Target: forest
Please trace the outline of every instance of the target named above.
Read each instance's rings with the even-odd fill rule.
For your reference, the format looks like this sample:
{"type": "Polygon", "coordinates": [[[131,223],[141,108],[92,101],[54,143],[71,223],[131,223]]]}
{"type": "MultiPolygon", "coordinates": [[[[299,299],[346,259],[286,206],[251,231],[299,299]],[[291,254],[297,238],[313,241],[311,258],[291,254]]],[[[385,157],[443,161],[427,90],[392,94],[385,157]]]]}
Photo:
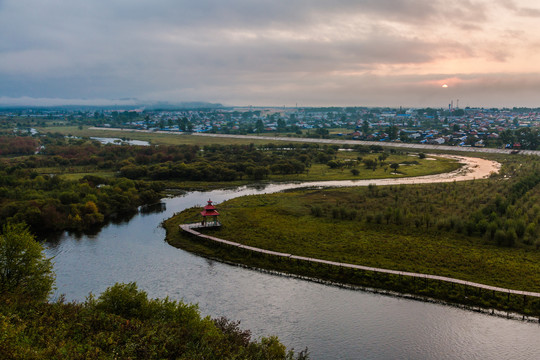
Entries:
{"type": "MultiPolygon", "coordinates": [[[[66,230],[89,230],[103,224],[113,215],[132,213],[141,205],[156,203],[163,195],[164,185],[176,187],[175,181],[186,181],[196,184],[203,182],[213,182],[222,186],[235,180],[256,181],[267,179],[293,179],[311,172],[311,176],[350,178],[358,177],[361,171],[367,172],[367,176],[388,176],[387,170],[397,171],[398,162],[406,162],[407,155],[385,153],[380,146],[363,147],[356,146],[348,152],[341,152],[337,146],[311,144],[263,145],[208,145],[201,147],[194,145],[164,145],[156,146],[104,145],[96,141],[66,137],[50,133],[41,137],[0,136],[0,144],[9,144],[0,148],[3,152],[0,158],[0,224],[8,222],[26,222],[35,232],[66,230]]],[[[456,165],[443,163],[445,167],[439,170],[453,169],[456,165]]],[[[408,163],[419,164],[415,159],[408,163]]]]}

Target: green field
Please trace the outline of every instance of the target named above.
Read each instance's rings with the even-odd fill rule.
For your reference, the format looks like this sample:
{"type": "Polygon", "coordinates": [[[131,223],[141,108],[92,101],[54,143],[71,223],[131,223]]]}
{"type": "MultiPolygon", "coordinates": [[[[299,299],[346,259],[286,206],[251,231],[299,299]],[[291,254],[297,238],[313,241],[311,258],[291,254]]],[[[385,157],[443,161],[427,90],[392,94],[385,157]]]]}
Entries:
{"type": "Polygon", "coordinates": [[[231,145],[256,144],[266,144],[270,142],[275,143],[286,143],[281,141],[269,140],[241,139],[197,136],[182,134],[164,134],[148,132],[137,132],[129,130],[118,131],[116,130],[95,130],[87,128],[80,129],[76,126],[53,126],[55,127],[37,128],[37,130],[43,133],[49,132],[80,137],[98,137],[119,138],[135,140],[147,141],[154,145],[197,145],[201,146],[213,144],[231,145]]]}
{"type": "MultiPolygon", "coordinates": [[[[209,231],[213,236],[260,248],[307,257],[394,270],[444,276],[489,285],[517,290],[540,292],[540,238],[539,234],[540,212],[540,175],[537,169],[539,160],[534,157],[497,157],[502,163],[502,173],[485,180],[439,184],[400,185],[326,189],[306,189],[268,195],[244,196],[217,205],[223,227],[209,231]]],[[[200,221],[199,209],[193,207],[166,221],[167,240],[170,244],[204,256],[255,267],[287,272],[344,283],[392,290],[398,292],[430,297],[456,303],[518,312],[536,316],[540,316],[540,298],[528,298],[444,283],[419,283],[410,278],[334,268],[252,254],[245,250],[230,248],[184,234],[177,229],[179,224],[200,221]]]]}
{"type": "MultiPolygon", "coordinates": [[[[391,151],[390,155],[375,169],[367,169],[358,158],[377,160],[380,154],[361,154],[355,151],[339,151],[334,158],[346,165],[331,169],[327,164],[313,163],[304,173],[283,175],[271,174],[259,181],[267,182],[310,181],[352,180],[406,177],[426,175],[449,172],[459,168],[460,164],[454,160],[438,157],[436,162],[432,159],[419,159],[416,154],[400,153],[391,151]],[[393,163],[401,164],[396,173],[389,166],[393,163]],[[353,176],[352,169],[358,173],[353,176]]],[[[87,128],[81,129],[75,126],[58,126],[38,129],[42,132],[58,132],[65,135],[81,137],[109,137],[147,141],[152,144],[169,145],[197,145],[202,146],[215,144],[224,145],[244,145],[248,144],[263,145],[270,143],[278,144],[283,142],[272,140],[257,140],[199,136],[176,134],[143,133],[130,131],[91,130],[87,128]]],[[[52,174],[61,175],[65,178],[77,180],[87,175],[94,175],[104,177],[111,177],[116,176],[117,171],[108,171],[90,166],[71,166],[67,167],[35,168],[39,174],[52,174]]],[[[220,188],[245,185],[253,182],[253,179],[247,178],[230,182],[172,181],[165,181],[166,187],[171,188],[196,189],[220,188]]]]}
{"type": "MultiPolygon", "coordinates": [[[[424,232],[414,228],[394,226],[370,226],[361,221],[333,219],[316,217],[310,214],[311,204],[323,198],[327,201],[356,196],[358,189],[349,188],[345,189],[299,191],[267,195],[249,196],[230,200],[219,205],[223,227],[213,234],[218,237],[261,248],[303,256],[347,263],[451,277],[491,285],[529,291],[540,291],[538,276],[540,272],[540,252],[531,249],[497,247],[472,237],[434,231],[424,232]]],[[[182,215],[182,221],[187,222],[199,221],[197,210],[182,215]]]]}

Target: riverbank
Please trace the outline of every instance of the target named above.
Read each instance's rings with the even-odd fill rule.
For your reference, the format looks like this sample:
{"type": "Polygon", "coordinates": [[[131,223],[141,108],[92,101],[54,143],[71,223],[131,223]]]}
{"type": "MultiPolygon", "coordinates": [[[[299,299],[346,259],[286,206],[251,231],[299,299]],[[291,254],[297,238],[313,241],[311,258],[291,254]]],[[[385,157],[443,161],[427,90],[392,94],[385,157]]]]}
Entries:
{"type": "MultiPolygon", "coordinates": [[[[511,248],[493,246],[481,238],[442,230],[436,217],[427,226],[415,227],[393,224],[393,213],[386,217],[388,210],[382,209],[380,216],[362,215],[377,207],[377,202],[385,202],[384,197],[405,196],[404,187],[375,189],[379,194],[369,194],[374,188],[368,189],[315,190],[235,199],[220,205],[224,227],[215,232],[214,236],[255,247],[309,258],[410,272],[416,272],[460,279],[489,285],[535,292],[537,285],[535,275],[540,270],[532,264],[539,264],[538,252],[525,247],[511,248]],[[350,208],[359,202],[369,204],[357,211],[350,208]],[[314,209],[322,207],[327,216],[314,215],[314,209]],[[333,201],[333,208],[324,210],[324,205],[333,201]],[[370,195],[376,203],[370,204],[370,195]]],[[[206,241],[195,245],[196,240],[182,234],[167,222],[171,221],[177,226],[181,223],[176,217],[166,222],[169,243],[206,256],[221,258],[246,265],[322,278],[328,280],[364,286],[376,287],[437,298],[453,302],[536,315],[540,309],[537,301],[519,297],[522,293],[502,294],[493,289],[478,291],[476,287],[465,284],[431,284],[403,278],[404,274],[369,275],[365,269],[355,271],[338,266],[339,272],[335,275],[327,264],[302,264],[280,260],[264,260],[265,255],[246,254],[244,249],[220,251],[219,247],[206,241]]],[[[410,183],[423,184],[430,182],[453,182],[458,179],[478,179],[492,173],[497,164],[481,161],[471,162],[460,171],[451,175],[411,179],[410,183]]],[[[413,187],[416,194],[428,191],[431,197],[446,193],[462,193],[470,188],[470,200],[474,200],[475,192],[484,192],[488,183],[471,182],[463,185],[418,185],[413,187]]],[[[196,221],[196,210],[179,215],[185,222],[196,221]]],[[[374,182],[358,182],[354,184],[368,186],[374,182]]],[[[426,203],[420,194],[420,203],[426,203]]],[[[435,207],[431,212],[440,213],[435,207]]],[[[382,178],[378,184],[386,184],[382,178]]],[[[504,181],[497,186],[506,186],[504,181]]],[[[445,283],[439,278],[436,283],[445,283]]]]}
{"type": "Polygon", "coordinates": [[[496,358],[510,349],[513,358],[534,358],[540,349],[537,339],[540,329],[536,323],[507,320],[505,312],[498,316],[488,316],[476,307],[471,311],[464,311],[461,307],[449,306],[415,295],[394,296],[397,292],[381,289],[344,285],[330,286],[331,282],[287,274],[266,270],[258,271],[213,260],[173,247],[164,241],[166,234],[160,223],[185,209],[203,204],[210,198],[219,205],[233,197],[273,192],[278,186],[270,185],[264,188],[244,187],[234,190],[218,190],[206,192],[193,192],[163,200],[162,212],[138,213],[127,222],[111,224],[94,235],[65,234],[52,242],[46,242],[48,257],[54,257],[58,286],[53,298],[65,294],[66,301],[84,302],[89,292],[99,294],[116,282],[135,282],[152,298],[182,300],[187,303],[198,303],[200,312],[213,318],[222,316],[241,321],[240,328],[252,330],[253,339],[276,334],[287,347],[299,350],[308,347],[312,358],[320,359],[364,357],[376,359],[433,357],[431,349],[449,349],[442,352],[450,359],[458,354],[462,358],[496,358]]]}
{"type": "MultiPolygon", "coordinates": [[[[237,251],[246,252],[251,256],[253,255],[272,258],[279,262],[287,261],[297,264],[301,262],[308,264],[308,267],[323,265],[349,271],[358,271],[398,278],[400,282],[406,277],[408,282],[412,281],[416,288],[409,294],[413,295],[418,291],[415,286],[418,282],[418,290],[427,288],[429,283],[437,282],[439,288],[443,286],[454,288],[459,285],[466,293],[466,289],[470,289],[470,293],[480,295],[484,292],[492,293],[487,297],[493,300],[496,296],[501,297],[507,296],[507,305],[499,304],[495,306],[498,310],[506,310],[506,317],[510,317],[509,311],[518,311],[529,316],[540,316],[534,309],[540,304],[540,293],[516,290],[487,285],[448,277],[378,268],[300,256],[253,247],[212,236],[203,234],[196,230],[206,230],[200,223],[178,225],[180,230],[197,240],[237,251]],[[521,309],[517,309],[519,304],[514,304],[509,308],[510,298],[523,298],[521,309]],[[529,307],[524,304],[532,301],[533,305],[529,307]]],[[[479,308],[486,305],[477,300],[464,303],[471,307],[478,306],[479,308]]],[[[325,278],[320,276],[306,279],[314,282],[318,278],[322,280],[325,278]]],[[[426,297],[422,294],[420,299],[426,301],[426,297]]],[[[331,283],[339,285],[344,285],[344,283],[331,283]]],[[[447,300],[444,296],[440,296],[442,300],[447,300]]],[[[390,285],[387,290],[393,290],[390,285]]],[[[494,315],[494,308],[490,312],[494,315]]],[[[521,318],[525,321],[525,315],[521,318]]]]}
{"type": "Polygon", "coordinates": [[[312,258],[301,256],[280,256],[271,251],[264,253],[254,252],[252,247],[246,245],[236,246],[232,244],[217,243],[214,239],[216,235],[221,236],[218,231],[209,232],[207,237],[202,238],[178,230],[182,219],[177,217],[164,222],[164,226],[167,232],[166,241],[171,245],[207,258],[228,263],[280,274],[289,274],[313,281],[320,281],[341,286],[349,286],[364,289],[376,289],[371,291],[378,291],[399,293],[403,296],[424,301],[432,299],[453,304],[458,304],[474,310],[482,309],[486,312],[491,313],[498,311],[508,317],[513,313],[521,314],[533,320],[540,316],[540,302],[537,296],[532,297],[535,293],[516,291],[509,292],[502,289],[496,290],[491,286],[479,287],[473,283],[459,280],[452,282],[445,281],[444,277],[432,276],[421,276],[413,277],[407,276],[407,272],[393,271],[374,272],[371,268],[358,265],[346,266],[336,265],[327,260],[316,261],[312,258]]]}

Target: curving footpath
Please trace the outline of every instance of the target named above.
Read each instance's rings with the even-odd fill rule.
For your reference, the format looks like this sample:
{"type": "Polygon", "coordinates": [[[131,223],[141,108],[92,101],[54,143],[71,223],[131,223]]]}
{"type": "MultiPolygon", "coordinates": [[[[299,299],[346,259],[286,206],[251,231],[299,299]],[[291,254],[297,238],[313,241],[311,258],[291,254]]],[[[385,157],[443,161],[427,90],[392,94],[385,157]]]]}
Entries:
{"type": "MultiPolygon", "coordinates": [[[[305,257],[258,248],[207,235],[200,233],[194,229],[205,228],[201,223],[181,224],[180,229],[194,236],[237,248],[267,255],[296,260],[347,268],[416,278],[434,280],[463,285],[491,291],[495,291],[515,295],[527,296],[540,298],[540,293],[516,290],[477,283],[448,277],[418,273],[409,272],[378,268],[305,257]]],[[[330,186],[366,186],[370,184],[383,185],[412,184],[441,182],[464,181],[485,178],[489,177],[492,173],[497,173],[500,169],[500,164],[494,161],[484,159],[468,157],[445,155],[464,163],[463,167],[450,173],[406,178],[380,179],[334,182],[330,181],[326,183],[330,186]]],[[[302,183],[302,186],[308,187],[311,183],[302,183]]],[[[321,182],[316,182],[319,186],[321,182]]]]}
{"type": "Polygon", "coordinates": [[[205,228],[199,223],[193,223],[191,224],[183,224],[178,227],[184,231],[194,236],[212,241],[218,243],[234,247],[239,249],[246,250],[266,255],[274,256],[283,258],[333,266],[381,273],[425,279],[442,281],[457,284],[493,291],[501,292],[509,294],[534,297],[540,298],[540,293],[516,290],[493,286],[447,277],[418,273],[399,271],[365,266],[345,263],[336,262],[320,259],[305,257],[263,249],[242,244],[203,234],[194,229],[205,228]]]}

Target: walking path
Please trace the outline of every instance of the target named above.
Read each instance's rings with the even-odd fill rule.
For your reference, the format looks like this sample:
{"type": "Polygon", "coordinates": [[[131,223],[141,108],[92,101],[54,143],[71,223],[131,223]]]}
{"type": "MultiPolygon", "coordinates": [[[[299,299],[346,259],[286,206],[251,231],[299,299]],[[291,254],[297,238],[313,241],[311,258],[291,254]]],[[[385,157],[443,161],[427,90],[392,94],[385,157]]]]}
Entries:
{"type": "MultiPolygon", "coordinates": [[[[258,253],[284,258],[334,266],[395,275],[434,280],[469,286],[486,290],[494,291],[517,295],[536,297],[540,297],[540,293],[516,290],[482,284],[458,279],[434,275],[392,270],[358,265],[305,257],[258,248],[234,242],[203,234],[194,229],[196,229],[204,227],[199,223],[180,225],[180,228],[184,231],[198,237],[222,244],[258,253]]],[[[329,186],[338,185],[345,185],[366,186],[370,184],[387,185],[460,181],[478,179],[487,177],[492,173],[497,173],[500,168],[500,164],[494,161],[477,158],[445,155],[445,156],[454,157],[465,165],[461,168],[450,173],[406,178],[380,179],[363,180],[351,182],[344,181],[336,182],[323,182],[329,186]]],[[[307,187],[311,183],[302,183],[307,187]]],[[[315,183],[320,186],[321,182],[315,183]]]]}
{"type": "Polygon", "coordinates": [[[492,286],[458,279],[434,275],[425,274],[392,270],[331,261],[313,258],[298,256],[286,253],[277,252],[254,247],[203,234],[195,230],[204,226],[199,223],[192,224],[183,224],[179,226],[182,230],[197,237],[206,239],[211,241],[246,250],[254,252],[293,260],[297,260],[346,268],[382,273],[425,279],[436,280],[451,283],[469,286],[486,290],[506,293],[516,295],[535,297],[540,297],[540,293],[523,291],[504,288],[492,286]]]}
{"type": "MultiPolygon", "coordinates": [[[[184,231],[196,236],[227,245],[263,254],[316,263],[382,273],[442,281],[511,294],[535,297],[540,297],[540,293],[515,290],[476,283],[447,277],[377,268],[304,257],[257,248],[202,234],[193,229],[200,227],[200,224],[184,224],[179,227],[184,231]]],[[[355,181],[350,183],[359,186],[375,183],[379,185],[427,183],[438,182],[463,181],[484,178],[499,171],[501,165],[496,162],[477,158],[456,156],[459,162],[464,162],[465,166],[452,173],[423,176],[411,178],[385,179],[355,181]]],[[[503,149],[464,147],[386,142],[378,142],[351,140],[319,139],[286,137],[273,136],[273,137],[249,135],[216,134],[202,133],[192,133],[189,135],[200,136],[244,139],[315,143],[359,145],[377,145],[386,147],[409,148],[423,150],[462,151],[466,152],[510,154],[511,150],[503,149]]],[[[93,130],[127,131],[136,132],[151,132],[146,130],[107,128],[89,128],[93,130]]],[[[540,156],[540,150],[521,150],[520,154],[540,156]]],[[[154,133],[183,135],[183,133],[168,131],[156,131],[154,133]]],[[[330,181],[327,185],[332,185],[330,181]]],[[[309,182],[304,185],[309,186],[309,182]]]]}

